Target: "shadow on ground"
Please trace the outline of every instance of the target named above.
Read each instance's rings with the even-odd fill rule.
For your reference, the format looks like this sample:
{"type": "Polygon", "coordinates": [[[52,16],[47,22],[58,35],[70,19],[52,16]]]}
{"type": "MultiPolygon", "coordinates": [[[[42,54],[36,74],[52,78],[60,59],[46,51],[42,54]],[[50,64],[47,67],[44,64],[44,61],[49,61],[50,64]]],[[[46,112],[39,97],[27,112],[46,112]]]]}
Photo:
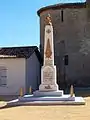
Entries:
{"type": "Polygon", "coordinates": [[[36,106],[34,107],[39,106],[43,106],[41,107],[48,106],[46,107],[51,106],[65,106],[63,105],[68,106],[83,106],[85,105],[72,104],[71,105],[67,104],[68,105],[62,104],[54,104],[56,105],[50,104],[38,104],[40,105],[36,104],[21,104],[23,105],[18,105],[6,106],[0,107],[0,109],[8,109],[13,108],[20,107],[24,106],[22,107],[29,106],[34,106],[32,107],[36,106]]]}

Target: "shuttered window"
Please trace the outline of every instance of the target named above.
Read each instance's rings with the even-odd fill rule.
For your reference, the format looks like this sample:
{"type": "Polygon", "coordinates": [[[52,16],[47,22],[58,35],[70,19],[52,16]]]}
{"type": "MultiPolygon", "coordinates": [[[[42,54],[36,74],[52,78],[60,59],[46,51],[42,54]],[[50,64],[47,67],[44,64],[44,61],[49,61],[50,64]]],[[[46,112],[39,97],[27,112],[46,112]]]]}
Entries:
{"type": "Polygon", "coordinates": [[[6,67],[0,66],[0,86],[6,86],[7,84],[7,71],[6,67]]]}

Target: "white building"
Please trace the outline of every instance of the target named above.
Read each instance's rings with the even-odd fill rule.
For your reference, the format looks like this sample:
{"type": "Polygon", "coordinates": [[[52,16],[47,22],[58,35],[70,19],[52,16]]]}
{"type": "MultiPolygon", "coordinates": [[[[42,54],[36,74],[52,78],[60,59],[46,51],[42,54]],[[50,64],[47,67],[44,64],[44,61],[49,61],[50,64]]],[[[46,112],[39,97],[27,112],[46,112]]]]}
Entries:
{"type": "Polygon", "coordinates": [[[29,46],[25,47],[13,47],[1,48],[0,51],[0,95],[18,95],[21,87],[22,89],[23,87],[24,93],[27,93],[29,89],[30,85],[34,91],[35,90],[39,88],[38,87],[40,83],[40,54],[38,50],[38,47],[34,46],[29,46]]]}

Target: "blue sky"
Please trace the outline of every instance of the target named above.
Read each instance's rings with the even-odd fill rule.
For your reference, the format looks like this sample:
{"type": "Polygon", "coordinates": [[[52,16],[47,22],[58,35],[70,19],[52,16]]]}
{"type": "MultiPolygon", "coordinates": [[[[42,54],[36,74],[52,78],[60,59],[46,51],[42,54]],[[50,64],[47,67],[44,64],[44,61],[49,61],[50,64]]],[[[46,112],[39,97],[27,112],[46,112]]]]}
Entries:
{"type": "MultiPolygon", "coordinates": [[[[0,0],[0,45],[1,47],[8,46],[22,46],[31,45],[35,45],[39,46],[39,41],[40,37],[39,28],[40,27],[39,22],[39,18],[37,14],[37,10],[42,7],[53,4],[61,3],[66,2],[78,2],[78,0],[0,0]]],[[[79,2],[85,1],[83,0],[79,0],[79,2]]]]}

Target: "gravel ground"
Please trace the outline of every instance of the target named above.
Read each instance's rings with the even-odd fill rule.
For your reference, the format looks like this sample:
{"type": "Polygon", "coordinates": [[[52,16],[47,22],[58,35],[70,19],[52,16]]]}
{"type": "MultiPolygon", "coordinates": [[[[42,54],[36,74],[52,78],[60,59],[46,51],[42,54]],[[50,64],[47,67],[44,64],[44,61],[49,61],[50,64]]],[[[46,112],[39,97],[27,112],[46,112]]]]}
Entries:
{"type": "MultiPolygon", "coordinates": [[[[86,105],[74,106],[69,106],[71,105],[65,106],[66,105],[56,106],[21,106],[8,108],[2,109],[0,109],[0,120],[31,120],[29,119],[34,120],[90,120],[90,97],[85,97],[86,105]]],[[[0,102],[0,106],[1,105],[5,104],[5,102],[0,102]]]]}

